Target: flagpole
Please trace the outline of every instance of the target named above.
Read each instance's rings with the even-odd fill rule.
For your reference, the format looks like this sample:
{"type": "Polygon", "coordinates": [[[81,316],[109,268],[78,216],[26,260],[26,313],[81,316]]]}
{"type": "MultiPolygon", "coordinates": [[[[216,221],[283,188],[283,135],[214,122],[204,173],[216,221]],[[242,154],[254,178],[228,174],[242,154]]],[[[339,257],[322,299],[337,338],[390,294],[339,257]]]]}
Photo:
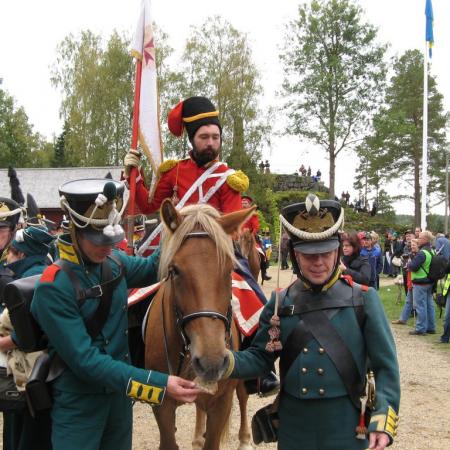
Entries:
{"type": "Polygon", "coordinates": [[[427,176],[428,154],[427,150],[428,134],[428,43],[425,41],[424,60],[424,78],[423,101],[423,138],[422,161],[422,189],[421,212],[421,226],[422,230],[426,230],[427,223],[426,220],[426,209],[427,187],[427,176]]]}
{"type": "MultiPolygon", "coordinates": [[[[128,208],[127,237],[128,243],[127,254],[133,254],[134,242],[133,244],[134,227],[135,205],[136,187],[137,167],[132,167],[130,171],[129,182],[129,190],[130,192],[128,204],[128,208]]],[[[137,150],[138,141],[139,125],[140,97],[142,68],[142,59],[137,59],[136,63],[135,86],[134,100],[133,115],[132,130],[131,149],[137,150]]]]}
{"type": "Polygon", "coordinates": [[[445,150],[445,158],[446,162],[445,177],[445,210],[444,233],[447,234],[448,232],[448,218],[449,198],[449,188],[448,184],[449,180],[449,175],[448,170],[449,160],[448,149],[446,145],[445,150]]]}

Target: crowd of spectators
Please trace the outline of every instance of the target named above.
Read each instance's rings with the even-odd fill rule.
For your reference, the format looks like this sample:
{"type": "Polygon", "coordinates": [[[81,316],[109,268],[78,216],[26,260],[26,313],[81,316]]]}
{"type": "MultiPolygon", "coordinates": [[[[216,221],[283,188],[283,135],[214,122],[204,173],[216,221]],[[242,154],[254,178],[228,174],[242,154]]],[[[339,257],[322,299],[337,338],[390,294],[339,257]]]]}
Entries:
{"type": "MultiPolygon", "coordinates": [[[[414,329],[410,331],[411,335],[420,336],[437,333],[436,324],[434,298],[437,290],[441,299],[445,300],[450,290],[450,242],[447,236],[439,233],[434,235],[429,231],[422,231],[418,226],[414,231],[408,230],[402,234],[392,230],[387,230],[382,243],[379,242],[379,236],[375,231],[345,232],[341,233],[341,247],[342,253],[340,267],[342,275],[351,277],[355,282],[379,289],[381,273],[387,278],[396,278],[396,283],[405,293],[405,302],[398,319],[391,322],[396,325],[405,325],[411,316],[415,316],[414,329]],[[447,260],[447,270],[449,274],[437,283],[428,277],[432,254],[439,254],[447,260]]],[[[449,343],[450,333],[450,301],[446,302],[443,327],[443,332],[438,342],[443,343],[449,343]]],[[[289,269],[288,258],[289,254],[288,237],[284,232],[281,242],[281,270],[289,269]]]]}
{"type": "Polygon", "coordinates": [[[321,178],[322,174],[320,170],[319,168],[314,176],[312,174],[311,168],[312,167],[308,166],[307,170],[304,165],[302,163],[298,170],[300,176],[305,177],[310,177],[313,182],[317,182],[321,181],[321,178]]]}

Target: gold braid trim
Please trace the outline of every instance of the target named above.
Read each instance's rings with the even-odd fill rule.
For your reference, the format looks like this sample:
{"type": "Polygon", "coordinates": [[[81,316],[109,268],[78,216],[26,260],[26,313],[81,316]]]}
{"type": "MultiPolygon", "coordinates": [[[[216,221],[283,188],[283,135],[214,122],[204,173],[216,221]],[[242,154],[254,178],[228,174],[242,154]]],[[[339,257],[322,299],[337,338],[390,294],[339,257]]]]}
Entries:
{"type": "Polygon", "coordinates": [[[218,117],[219,113],[219,111],[212,111],[210,112],[200,113],[196,115],[189,117],[184,117],[182,122],[189,123],[199,120],[200,120],[204,118],[214,117],[218,117]]]}
{"type": "Polygon", "coordinates": [[[169,171],[179,163],[179,160],[169,159],[160,164],[159,168],[158,166],[157,174],[158,178],[162,174],[169,171]]]}
{"type": "Polygon", "coordinates": [[[388,408],[387,414],[378,414],[371,417],[370,424],[371,425],[375,424],[376,428],[373,430],[373,426],[370,426],[370,431],[376,431],[385,432],[391,437],[391,442],[396,435],[398,426],[399,418],[397,414],[390,405],[388,408]]]}
{"type": "Polygon", "coordinates": [[[234,173],[228,176],[226,181],[231,188],[238,192],[242,193],[249,189],[249,180],[246,174],[240,170],[239,170],[234,173]]]}

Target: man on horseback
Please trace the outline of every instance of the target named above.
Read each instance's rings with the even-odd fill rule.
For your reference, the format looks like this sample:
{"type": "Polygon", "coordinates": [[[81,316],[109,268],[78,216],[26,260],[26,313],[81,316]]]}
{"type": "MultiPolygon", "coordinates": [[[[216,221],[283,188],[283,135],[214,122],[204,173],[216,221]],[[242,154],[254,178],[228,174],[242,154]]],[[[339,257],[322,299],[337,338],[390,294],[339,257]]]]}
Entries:
{"type": "Polygon", "coordinates": [[[253,428],[255,440],[278,441],[280,450],[306,449],[311,450],[339,448],[348,450],[373,449],[382,450],[393,441],[397,429],[400,394],[399,371],[393,338],[379,298],[375,290],[355,283],[349,278],[340,276],[340,239],[339,230],[343,223],[344,213],[339,202],[331,200],[319,201],[317,196],[309,194],[305,202],[285,207],[280,218],[289,235],[291,257],[298,279],[286,289],[272,296],[261,315],[259,330],[250,347],[242,352],[229,352],[230,362],[224,377],[249,378],[268,372],[276,358],[280,355],[281,393],[276,402],[265,410],[257,413],[253,428]],[[276,419],[276,423],[263,420],[268,414],[276,419]],[[269,422],[277,428],[277,436],[272,432],[269,422]]]}
{"type": "MultiPolygon", "coordinates": [[[[169,112],[168,119],[169,130],[177,137],[181,137],[185,129],[192,147],[188,158],[181,160],[165,160],[158,169],[156,186],[153,195],[145,186],[142,175],[138,177],[136,187],[136,201],[142,213],[149,214],[157,211],[165,198],[171,198],[174,204],[181,206],[198,203],[208,203],[222,213],[229,213],[242,209],[241,193],[247,190],[249,186],[249,179],[243,172],[230,169],[225,163],[218,161],[222,142],[222,128],[219,118],[219,112],[208,98],[195,96],[182,101],[169,112]]],[[[131,149],[125,158],[125,172],[129,173],[130,167],[140,167],[140,153],[131,149]]],[[[265,392],[272,392],[278,385],[278,380],[271,376],[261,382],[261,390],[265,392]]],[[[151,238],[146,240],[151,249],[156,249],[159,241],[158,233],[152,233],[151,238]]]]}
{"type": "MultiPolygon", "coordinates": [[[[242,209],[240,193],[248,189],[249,183],[248,177],[242,172],[231,169],[224,163],[218,160],[222,142],[222,128],[218,117],[219,113],[210,100],[204,97],[191,97],[179,103],[171,110],[168,116],[168,125],[170,132],[180,138],[186,129],[192,149],[189,154],[189,158],[181,160],[165,160],[158,169],[156,187],[154,193],[150,193],[144,183],[142,176],[138,176],[136,188],[136,201],[142,213],[149,214],[158,210],[163,200],[170,197],[175,204],[180,203],[184,205],[199,203],[207,203],[224,213],[232,212],[242,209]]],[[[129,173],[129,167],[140,167],[140,153],[131,149],[125,158],[125,172],[129,173]]]]}
{"type": "Polygon", "coordinates": [[[132,401],[140,401],[155,405],[161,404],[166,394],[179,402],[193,402],[199,392],[194,383],[175,376],[171,376],[151,370],[145,370],[130,365],[128,342],[127,291],[128,287],[141,287],[156,281],[159,258],[159,251],[148,258],[131,257],[112,248],[125,237],[119,224],[124,207],[122,184],[106,179],[90,179],[68,182],[60,187],[61,206],[70,219],[69,233],[59,236],[58,245],[60,259],[45,270],[36,288],[31,307],[32,313],[48,339],[48,350],[52,360],[51,373],[56,373],[52,385],[53,400],[52,419],[52,444],[55,449],[77,450],[82,449],[105,449],[130,450],[132,429],[132,401]]]}

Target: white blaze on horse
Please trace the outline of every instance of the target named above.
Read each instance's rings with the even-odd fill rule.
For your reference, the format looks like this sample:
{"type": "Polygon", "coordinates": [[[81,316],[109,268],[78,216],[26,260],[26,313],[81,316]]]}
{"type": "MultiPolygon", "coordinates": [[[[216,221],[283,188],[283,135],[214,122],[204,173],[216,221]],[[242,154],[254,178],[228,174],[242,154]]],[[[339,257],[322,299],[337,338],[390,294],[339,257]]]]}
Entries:
{"type": "MultiPolygon", "coordinates": [[[[221,440],[226,432],[235,389],[239,400],[241,416],[238,450],[252,450],[246,411],[248,397],[243,382],[235,380],[220,380],[228,365],[227,347],[237,350],[240,342],[238,331],[232,318],[231,305],[231,273],[236,263],[231,237],[254,211],[255,207],[221,216],[215,209],[207,205],[191,205],[178,212],[170,201],[166,199],[161,206],[161,217],[165,226],[160,265],[160,275],[164,280],[160,289],[153,300],[147,319],[145,340],[146,346],[145,363],[147,368],[182,376],[188,379],[198,378],[207,382],[218,382],[218,390],[214,395],[200,394],[195,402],[197,410],[195,432],[192,443],[193,449],[219,450],[221,440]]],[[[162,405],[153,409],[160,433],[160,450],[179,450],[175,437],[175,413],[178,403],[167,396],[162,405]]]]}

